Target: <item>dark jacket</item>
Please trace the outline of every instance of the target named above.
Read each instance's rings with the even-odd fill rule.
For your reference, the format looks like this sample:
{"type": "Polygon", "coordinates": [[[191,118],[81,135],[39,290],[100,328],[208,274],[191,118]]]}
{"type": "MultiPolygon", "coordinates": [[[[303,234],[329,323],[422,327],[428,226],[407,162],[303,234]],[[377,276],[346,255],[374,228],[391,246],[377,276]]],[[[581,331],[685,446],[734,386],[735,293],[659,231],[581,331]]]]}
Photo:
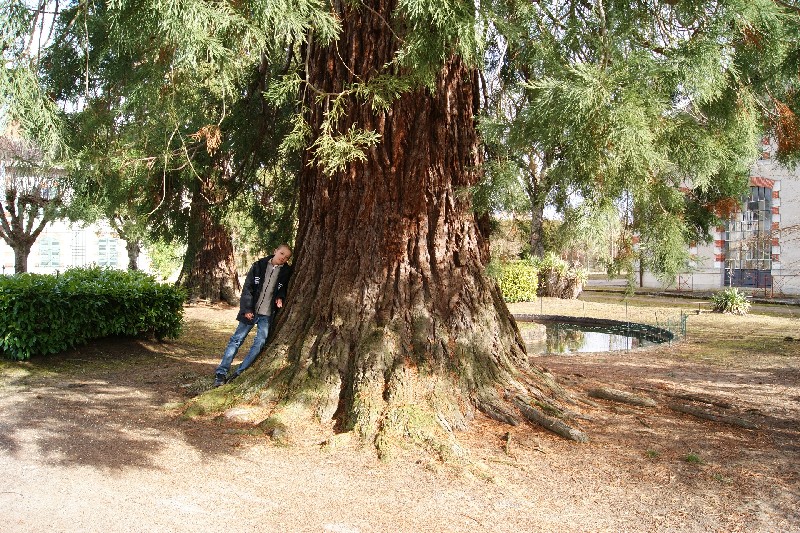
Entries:
{"type": "MultiPolygon", "coordinates": [[[[240,309],[236,319],[240,321],[251,324],[256,320],[249,320],[243,316],[247,313],[255,313],[255,307],[258,301],[264,285],[264,275],[269,261],[272,259],[273,255],[260,259],[253,264],[248,272],[244,283],[240,300],[240,309]]],[[[276,299],[285,299],[288,281],[291,274],[292,268],[290,264],[284,264],[281,268],[279,272],[272,299],[272,317],[277,312],[276,299]]]]}

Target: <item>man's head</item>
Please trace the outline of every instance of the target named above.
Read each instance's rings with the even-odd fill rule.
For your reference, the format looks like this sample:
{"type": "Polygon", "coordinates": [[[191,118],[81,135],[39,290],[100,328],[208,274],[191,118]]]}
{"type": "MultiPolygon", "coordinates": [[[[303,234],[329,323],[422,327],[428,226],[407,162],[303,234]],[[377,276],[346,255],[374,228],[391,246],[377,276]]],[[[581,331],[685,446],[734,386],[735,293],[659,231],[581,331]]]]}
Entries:
{"type": "Polygon", "coordinates": [[[275,249],[274,254],[271,260],[273,265],[282,265],[286,263],[292,255],[292,251],[290,247],[286,244],[282,244],[275,249]]]}

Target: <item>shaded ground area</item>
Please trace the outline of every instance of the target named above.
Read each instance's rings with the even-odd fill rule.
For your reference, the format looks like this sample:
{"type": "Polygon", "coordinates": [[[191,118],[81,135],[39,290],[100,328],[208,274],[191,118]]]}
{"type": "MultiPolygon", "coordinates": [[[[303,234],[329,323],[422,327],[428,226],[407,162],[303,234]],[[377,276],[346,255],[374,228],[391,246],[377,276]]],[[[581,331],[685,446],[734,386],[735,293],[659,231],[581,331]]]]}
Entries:
{"type": "MultiPolygon", "coordinates": [[[[751,316],[728,323],[712,315],[693,316],[687,340],[673,345],[622,353],[534,357],[582,400],[575,406],[592,441],[575,445],[529,425],[512,427],[478,418],[472,431],[458,436],[467,458],[448,465],[415,453],[384,464],[344,435],[333,439],[325,428],[305,434],[285,448],[249,431],[259,414],[257,406],[244,406],[219,417],[185,420],[180,415],[179,404],[210,387],[218,357],[234,326],[235,309],[196,306],[187,309],[187,331],[180,340],[161,344],[114,338],[65,353],[24,363],[0,363],[0,467],[0,503],[5,511],[3,529],[10,531],[234,531],[407,532],[632,531],[800,531],[800,423],[800,323],[797,318],[751,316]],[[657,407],[644,407],[590,398],[583,393],[602,386],[655,398],[657,407]],[[754,426],[706,420],[670,408],[678,403],[754,426]]],[[[519,305],[514,312],[534,312],[519,305]]]]}

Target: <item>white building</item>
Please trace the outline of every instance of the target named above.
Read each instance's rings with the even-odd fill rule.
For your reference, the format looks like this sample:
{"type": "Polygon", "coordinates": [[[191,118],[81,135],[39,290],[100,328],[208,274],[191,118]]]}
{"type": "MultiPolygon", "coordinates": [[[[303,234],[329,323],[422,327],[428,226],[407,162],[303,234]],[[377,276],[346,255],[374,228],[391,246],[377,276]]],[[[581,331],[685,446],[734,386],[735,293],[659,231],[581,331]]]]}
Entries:
{"type": "MultiPolygon", "coordinates": [[[[126,244],[107,223],[97,223],[86,226],[65,221],[54,221],[46,226],[33,246],[28,259],[28,272],[34,273],[51,274],[57,271],[62,272],[67,268],[94,265],[127,270],[128,264],[126,244]]],[[[12,248],[0,239],[0,258],[3,274],[14,274],[14,254],[12,248]]],[[[145,253],[141,253],[138,260],[138,268],[149,272],[149,258],[145,253]]]]}
{"type": "Polygon", "coordinates": [[[665,288],[656,277],[649,273],[644,274],[642,281],[644,287],[686,290],[713,290],[730,286],[748,289],[766,296],[800,295],[800,168],[789,169],[774,160],[775,146],[765,139],[761,159],[751,168],[749,197],[744,198],[740,209],[731,216],[726,225],[715,228],[713,244],[694,246],[689,250],[694,258],[692,268],[678,277],[675,284],[665,288]]]}
{"type": "MultiPolygon", "coordinates": [[[[31,248],[27,264],[27,272],[51,274],[72,267],[95,265],[114,268],[127,269],[129,263],[125,243],[107,223],[86,224],[73,224],[58,220],[47,224],[31,248]]],[[[38,168],[43,156],[37,147],[20,136],[18,124],[9,124],[0,135],[0,181],[6,189],[15,191],[14,198],[34,195],[41,199],[48,200],[49,183],[61,172],[56,169],[48,169],[41,174],[38,168]]],[[[15,274],[15,258],[13,250],[4,239],[0,238],[0,266],[2,274],[15,274]]],[[[143,270],[149,270],[149,258],[140,253],[138,267],[143,270]]],[[[12,218],[4,203],[1,214],[10,225],[12,218]]],[[[14,209],[23,210],[15,201],[14,209]]],[[[31,228],[38,228],[38,219],[31,228]]]]}

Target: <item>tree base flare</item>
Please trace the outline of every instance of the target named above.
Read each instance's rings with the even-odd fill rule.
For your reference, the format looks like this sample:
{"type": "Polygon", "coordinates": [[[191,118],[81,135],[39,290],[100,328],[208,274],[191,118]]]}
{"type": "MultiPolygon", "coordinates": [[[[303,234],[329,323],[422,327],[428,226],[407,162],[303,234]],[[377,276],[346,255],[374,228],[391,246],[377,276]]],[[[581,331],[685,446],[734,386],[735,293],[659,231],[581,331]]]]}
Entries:
{"type": "Polygon", "coordinates": [[[195,401],[205,415],[216,409],[227,410],[236,402],[260,405],[269,415],[256,426],[278,444],[287,445],[299,440],[315,439],[319,442],[332,442],[338,434],[351,434],[356,441],[373,447],[380,458],[387,460],[421,450],[443,462],[460,463],[467,455],[458,441],[457,433],[467,430],[477,409],[493,419],[512,425],[526,421],[577,442],[587,442],[588,438],[583,431],[570,425],[573,415],[564,405],[571,400],[548,374],[538,374],[534,368],[528,378],[540,387],[523,386],[524,373],[517,380],[506,376],[504,389],[485,388],[471,391],[457,378],[427,372],[411,364],[400,365],[385,373],[357,371],[349,384],[335,372],[323,376],[314,366],[303,368],[284,359],[275,358],[242,375],[236,382],[208,393],[195,401]],[[547,377],[551,389],[549,396],[542,392],[543,375],[547,377]]]}

